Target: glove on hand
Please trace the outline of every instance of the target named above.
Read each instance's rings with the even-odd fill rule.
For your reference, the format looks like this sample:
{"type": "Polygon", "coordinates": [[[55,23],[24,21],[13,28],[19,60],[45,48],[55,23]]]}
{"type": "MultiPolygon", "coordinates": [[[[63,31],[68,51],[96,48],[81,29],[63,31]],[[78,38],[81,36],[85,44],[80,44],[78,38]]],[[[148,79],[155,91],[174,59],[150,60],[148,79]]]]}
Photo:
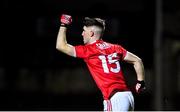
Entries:
{"type": "Polygon", "coordinates": [[[72,23],[72,17],[70,15],[62,14],[60,18],[61,24],[61,25],[65,25],[63,26],[68,25],[72,23]]]}
{"type": "Polygon", "coordinates": [[[141,81],[137,81],[135,88],[136,92],[136,93],[140,93],[144,91],[146,89],[145,86],[145,81],[143,80],[141,81]]]}

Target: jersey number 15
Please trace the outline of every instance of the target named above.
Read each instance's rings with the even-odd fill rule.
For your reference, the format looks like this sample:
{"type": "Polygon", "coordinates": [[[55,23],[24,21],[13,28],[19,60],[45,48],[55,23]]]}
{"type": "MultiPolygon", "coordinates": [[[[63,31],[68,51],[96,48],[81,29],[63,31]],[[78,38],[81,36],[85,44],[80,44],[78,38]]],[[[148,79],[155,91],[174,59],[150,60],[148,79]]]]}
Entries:
{"type": "Polygon", "coordinates": [[[110,71],[114,73],[118,73],[120,70],[120,64],[118,60],[119,59],[114,59],[112,58],[117,58],[117,53],[114,53],[106,56],[104,55],[100,55],[99,58],[101,60],[103,69],[105,73],[109,73],[110,71]],[[114,64],[117,66],[115,67],[113,67],[109,65],[114,64]]]}

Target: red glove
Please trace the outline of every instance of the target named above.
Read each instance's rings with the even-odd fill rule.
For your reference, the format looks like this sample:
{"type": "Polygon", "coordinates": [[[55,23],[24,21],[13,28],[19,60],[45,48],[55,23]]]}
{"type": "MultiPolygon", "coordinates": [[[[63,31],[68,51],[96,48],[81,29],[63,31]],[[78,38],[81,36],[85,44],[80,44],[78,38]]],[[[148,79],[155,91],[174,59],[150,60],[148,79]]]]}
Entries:
{"type": "Polygon", "coordinates": [[[72,23],[72,17],[70,15],[62,14],[60,18],[61,24],[62,25],[68,25],[72,23]]]}
{"type": "Polygon", "coordinates": [[[135,88],[136,92],[137,93],[141,93],[142,92],[146,89],[145,86],[145,82],[143,81],[137,81],[135,88]]]}

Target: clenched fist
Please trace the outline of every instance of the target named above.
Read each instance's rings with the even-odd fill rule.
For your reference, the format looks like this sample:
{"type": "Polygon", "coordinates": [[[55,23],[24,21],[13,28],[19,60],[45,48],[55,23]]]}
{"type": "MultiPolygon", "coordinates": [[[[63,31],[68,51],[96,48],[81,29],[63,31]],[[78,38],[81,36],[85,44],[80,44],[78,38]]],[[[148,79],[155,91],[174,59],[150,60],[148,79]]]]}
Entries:
{"type": "Polygon", "coordinates": [[[65,25],[63,26],[68,25],[72,23],[72,17],[71,16],[66,14],[62,14],[60,18],[61,24],[61,25],[65,25]]]}
{"type": "Polygon", "coordinates": [[[146,89],[145,84],[145,82],[143,81],[137,81],[135,88],[136,92],[136,93],[140,93],[144,91],[146,89]]]}

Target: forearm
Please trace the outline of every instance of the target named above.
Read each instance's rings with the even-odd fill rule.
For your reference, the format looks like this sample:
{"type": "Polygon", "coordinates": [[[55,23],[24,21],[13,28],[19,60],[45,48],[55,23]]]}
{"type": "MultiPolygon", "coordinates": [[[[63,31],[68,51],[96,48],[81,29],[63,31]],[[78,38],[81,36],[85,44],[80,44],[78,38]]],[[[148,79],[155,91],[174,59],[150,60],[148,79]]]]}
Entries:
{"type": "Polygon", "coordinates": [[[144,67],[143,63],[141,59],[137,59],[134,64],[134,68],[136,72],[137,76],[137,80],[141,81],[144,80],[145,80],[145,74],[144,67]]]}
{"type": "Polygon", "coordinates": [[[74,46],[71,45],[67,43],[66,39],[66,35],[67,29],[68,28],[64,27],[61,26],[58,33],[56,45],[56,49],[57,49],[62,52],[68,55],[76,57],[75,56],[75,50],[74,46]]]}
{"type": "Polygon", "coordinates": [[[64,27],[61,26],[58,33],[56,44],[56,48],[61,51],[64,52],[64,50],[65,50],[67,45],[66,36],[67,29],[68,28],[64,27]]]}

